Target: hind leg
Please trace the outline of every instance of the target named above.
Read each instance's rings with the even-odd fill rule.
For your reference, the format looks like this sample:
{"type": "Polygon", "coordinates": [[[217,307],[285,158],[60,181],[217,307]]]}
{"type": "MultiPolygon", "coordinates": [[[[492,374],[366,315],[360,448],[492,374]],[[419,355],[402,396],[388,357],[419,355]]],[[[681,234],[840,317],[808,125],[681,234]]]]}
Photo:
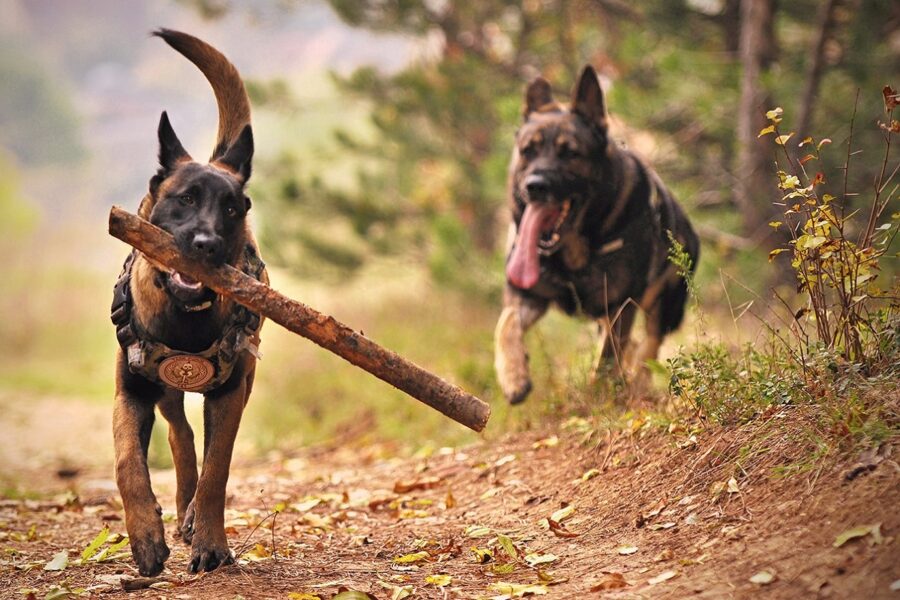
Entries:
{"type": "Polygon", "coordinates": [[[524,339],[525,332],[546,313],[548,303],[523,297],[507,289],[504,295],[504,307],[495,330],[495,369],[502,392],[510,404],[518,404],[525,400],[532,388],[528,365],[528,357],[524,339]]]}
{"type": "Polygon", "coordinates": [[[168,390],[165,397],[158,404],[159,411],[169,424],[168,440],[171,447],[176,474],[176,498],[178,530],[184,542],[189,544],[193,535],[193,507],[192,503],[197,486],[198,476],[197,463],[193,432],[184,412],[184,393],[168,390]]]}
{"type": "Polygon", "coordinates": [[[679,327],[683,319],[688,292],[685,281],[672,272],[669,276],[653,295],[645,295],[644,302],[646,336],[635,353],[629,369],[634,373],[640,375],[646,375],[647,367],[647,361],[656,359],[664,337],[679,327]]]}
{"type": "Polygon", "coordinates": [[[647,361],[656,359],[664,336],[660,323],[660,308],[658,303],[645,313],[645,329],[646,335],[630,358],[627,370],[632,380],[637,381],[646,378],[648,374],[647,361]]]}
{"type": "Polygon", "coordinates": [[[591,381],[596,382],[604,368],[611,367],[618,374],[622,374],[630,338],[630,333],[636,313],[637,308],[633,303],[629,302],[621,308],[614,317],[604,317],[598,320],[599,337],[596,356],[591,375],[591,381]]]}

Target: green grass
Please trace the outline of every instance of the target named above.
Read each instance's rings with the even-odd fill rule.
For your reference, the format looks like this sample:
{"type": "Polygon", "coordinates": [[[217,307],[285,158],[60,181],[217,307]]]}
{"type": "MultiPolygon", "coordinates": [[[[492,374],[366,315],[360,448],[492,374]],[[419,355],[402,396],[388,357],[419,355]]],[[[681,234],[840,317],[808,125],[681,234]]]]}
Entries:
{"type": "Polygon", "coordinates": [[[111,397],[115,336],[108,320],[108,306],[112,283],[103,273],[64,264],[46,266],[39,264],[6,266],[1,275],[5,282],[5,291],[0,303],[0,388],[22,390],[34,393],[98,399],[111,397]]]}

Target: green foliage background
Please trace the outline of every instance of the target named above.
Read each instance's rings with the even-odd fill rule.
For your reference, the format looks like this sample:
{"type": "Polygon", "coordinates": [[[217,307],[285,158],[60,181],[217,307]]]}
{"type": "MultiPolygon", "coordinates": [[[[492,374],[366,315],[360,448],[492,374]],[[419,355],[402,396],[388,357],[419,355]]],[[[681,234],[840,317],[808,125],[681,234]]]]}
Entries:
{"type": "MultiPolygon", "coordinates": [[[[430,41],[420,58],[398,73],[384,74],[373,65],[335,79],[338,93],[358,98],[370,111],[364,123],[352,118],[334,133],[335,157],[354,177],[323,178],[315,161],[287,155],[267,169],[255,191],[298,216],[266,224],[263,240],[279,253],[296,244],[285,264],[308,272],[315,263],[351,273],[376,255],[406,254],[426,263],[436,281],[496,299],[503,280],[482,274],[499,272],[505,235],[504,188],[511,141],[519,121],[524,84],[539,73],[551,81],[559,97],[565,99],[582,64],[592,63],[609,84],[608,108],[618,120],[618,137],[647,155],[698,223],[740,235],[740,218],[731,201],[735,181],[743,175],[735,160],[734,126],[741,68],[738,53],[739,3],[650,0],[629,4],[603,0],[494,1],[433,3],[332,0],[331,6],[347,23],[360,28],[419,36],[430,41]],[[346,236],[327,235],[329,223],[340,223],[346,236]]],[[[851,116],[858,111],[854,143],[864,158],[853,173],[849,188],[868,193],[882,143],[873,122],[881,112],[880,88],[900,66],[889,40],[898,27],[888,16],[897,11],[888,0],[841,5],[825,54],[826,71],[815,106],[812,130],[840,145],[849,137],[851,116]]],[[[778,6],[775,27],[777,45],[771,49],[772,63],[764,81],[772,106],[782,104],[795,115],[816,31],[817,1],[802,0],[778,6]]],[[[831,170],[845,159],[841,152],[834,152],[822,166],[831,170]]]]}

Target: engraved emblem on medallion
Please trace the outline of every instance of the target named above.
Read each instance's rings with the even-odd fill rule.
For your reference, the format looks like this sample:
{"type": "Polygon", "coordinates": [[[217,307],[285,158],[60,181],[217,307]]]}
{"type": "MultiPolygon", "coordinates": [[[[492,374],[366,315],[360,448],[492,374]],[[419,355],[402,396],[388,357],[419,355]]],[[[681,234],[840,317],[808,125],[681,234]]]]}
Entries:
{"type": "Polygon", "coordinates": [[[179,355],[170,357],[161,362],[158,373],[162,381],[172,387],[185,391],[194,391],[202,387],[214,377],[214,368],[211,362],[203,358],[187,355],[179,355]]]}

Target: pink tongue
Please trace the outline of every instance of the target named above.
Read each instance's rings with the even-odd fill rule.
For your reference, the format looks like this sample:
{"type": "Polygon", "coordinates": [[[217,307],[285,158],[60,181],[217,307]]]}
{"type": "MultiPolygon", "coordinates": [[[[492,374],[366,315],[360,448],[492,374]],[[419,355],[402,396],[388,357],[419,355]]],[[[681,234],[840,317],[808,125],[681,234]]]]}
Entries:
{"type": "Polygon", "coordinates": [[[529,289],[537,283],[540,275],[538,244],[541,231],[548,219],[554,215],[556,211],[548,205],[539,205],[528,203],[519,225],[515,246],[506,268],[507,278],[513,285],[521,289],[529,289]]]}

